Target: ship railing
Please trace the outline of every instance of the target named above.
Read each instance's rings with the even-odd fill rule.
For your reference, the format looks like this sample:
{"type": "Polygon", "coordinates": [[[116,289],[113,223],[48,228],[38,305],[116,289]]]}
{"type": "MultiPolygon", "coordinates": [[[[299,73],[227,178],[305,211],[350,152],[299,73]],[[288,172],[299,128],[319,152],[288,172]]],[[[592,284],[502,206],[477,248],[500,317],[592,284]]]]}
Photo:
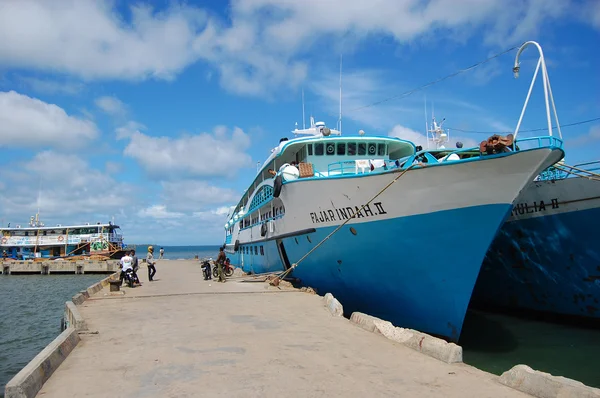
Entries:
{"type": "Polygon", "coordinates": [[[521,150],[542,148],[546,147],[563,148],[563,142],[560,138],[553,136],[548,135],[546,136],[540,136],[521,138],[515,140],[512,149],[515,150],[521,150]]]}
{"type": "Polygon", "coordinates": [[[562,179],[572,177],[581,177],[600,181],[600,174],[595,171],[600,170],[600,161],[593,161],[591,162],[587,162],[574,165],[569,165],[562,163],[558,163],[541,173],[540,176],[544,176],[540,179],[546,180],[551,179],[550,177],[556,177],[553,179],[562,179]]]}
{"type": "Polygon", "coordinates": [[[232,236],[231,234],[227,236],[226,237],[225,243],[227,244],[231,244],[232,240],[232,236]]]}

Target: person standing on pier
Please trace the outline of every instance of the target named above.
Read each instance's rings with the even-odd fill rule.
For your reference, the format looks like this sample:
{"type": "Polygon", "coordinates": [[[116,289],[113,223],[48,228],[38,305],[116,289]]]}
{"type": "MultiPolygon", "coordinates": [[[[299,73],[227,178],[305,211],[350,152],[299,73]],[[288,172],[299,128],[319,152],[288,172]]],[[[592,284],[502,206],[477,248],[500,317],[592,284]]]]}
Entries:
{"type": "Polygon", "coordinates": [[[149,281],[153,281],[153,278],[156,272],[156,270],[155,266],[156,262],[153,256],[153,246],[149,246],[148,249],[148,253],[146,259],[147,264],[148,268],[148,273],[149,281]]]}
{"type": "Polygon", "coordinates": [[[133,273],[136,279],[136,283],[140,285],[142,285],[137,274],[138,268],[139,270],[138,258],[136,254],[135,250],[131,250],[131,254],[130,255],[132,259],[132,263],[133,273]]]}
{"type": "Polygon", "coordinates": [[[224,282],[226,281],[224,273],[224,265],[226,260],[226,256],[224,252],[224,248],[220,247],[218,256],[216,261],[217,263],[219,279],[219,282],[224,282]]]}

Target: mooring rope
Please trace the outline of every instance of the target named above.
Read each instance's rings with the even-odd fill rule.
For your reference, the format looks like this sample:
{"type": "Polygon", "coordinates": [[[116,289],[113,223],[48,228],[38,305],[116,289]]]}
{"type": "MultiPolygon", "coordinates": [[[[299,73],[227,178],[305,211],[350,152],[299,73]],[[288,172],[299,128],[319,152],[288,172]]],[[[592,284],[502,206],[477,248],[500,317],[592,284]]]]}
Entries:
{"type": "Polygon", "coordinates": [[[353,216],[346,220],[341,224],[333,231],[324,238],[296,262],[292,264],[290,268],[280,273],[278,276],[280,279],[284,278],[287,274],[293,270],[303,261],[319,247],[332,237],[336,233],[359,213],[374,200],[390,187],[400,178],[408,171],[415,166],[420,166],[424,167],[427,164],[418,163],[414,163],[405,169],[397,176],[391,181],[374,196],[366,203],[360,208],[358,212],[354,212],[353,216]]]}

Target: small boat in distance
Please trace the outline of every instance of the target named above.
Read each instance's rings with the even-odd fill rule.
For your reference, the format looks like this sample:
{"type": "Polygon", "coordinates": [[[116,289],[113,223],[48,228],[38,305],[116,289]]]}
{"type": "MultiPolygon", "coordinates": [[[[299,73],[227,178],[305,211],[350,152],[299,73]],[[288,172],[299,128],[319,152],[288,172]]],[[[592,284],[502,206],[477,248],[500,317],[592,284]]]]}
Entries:
{"type": "Polygon", "coordinates": [[[123,253],[123,237],[120,231],[120,227],[111,222],[79,225],[65,225],[47,226],[39,220],[39,215],[32,216],[27,227],[15,226],[17,227],[0,227],[0,250],[5,257],[22,260],[41,258],[66,258],[74,256],[89,256],[94,255],[113,258],[120,258],[123,253]]]}

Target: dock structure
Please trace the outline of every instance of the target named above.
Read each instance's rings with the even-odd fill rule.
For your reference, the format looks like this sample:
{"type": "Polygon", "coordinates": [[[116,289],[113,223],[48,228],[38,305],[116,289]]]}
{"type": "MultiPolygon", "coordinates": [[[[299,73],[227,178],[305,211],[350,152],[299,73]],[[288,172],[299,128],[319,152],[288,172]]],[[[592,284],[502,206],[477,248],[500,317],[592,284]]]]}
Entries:
{"type": "Polygon", "coordinates": [[[11,260],[0,261],[1,268],[0,272],[4,275],[43,274],[43,275],[56,274],[111,274],[117,271],[119,266],[119,260],[46,260],[27,260],[23,261],[11,260]]]}
{"type": "Polygon", "coordinates": [[[530,397],[526,394],[502,384],[499,377],[461,363],[446,363],[372,332],[339,315],[335,298],[319,296],[295,289],[232,278],[225,283],[204,281],[199,261],[159,261],[154,282],[148,282],[144,266],[139,273],[143,286],[110,291],[107,280],[88,290],[85,301],[78,294],[78,305],[68,302],[65,312],[71,313],[71,325],[53,343],[61,357],[43,366],[43,360],[30,362],[29,376],[22,370],[7,386],[7,397],[37,395],[46,398],[70,396],[105,397],[190,397],[194,396],[251,397],[508,397],[530,397]],[[42,379],[33,369],[38,365],[47,375],[42,379]]]}

